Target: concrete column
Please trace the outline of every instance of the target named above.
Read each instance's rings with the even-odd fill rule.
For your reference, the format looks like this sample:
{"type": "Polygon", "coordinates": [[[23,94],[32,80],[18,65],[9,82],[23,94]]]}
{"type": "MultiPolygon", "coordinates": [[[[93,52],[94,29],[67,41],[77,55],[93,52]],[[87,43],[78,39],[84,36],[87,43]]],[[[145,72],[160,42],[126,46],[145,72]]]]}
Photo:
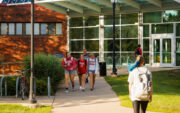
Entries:
{"type": "Polygon", "coordinates": [[[104,16],[99,16],[99,60],[100,62],[104,62],[104,16]]]}
{"type": "Polygon", "coordinates": [[[86,42],[85,44],[85,16],[83,16],[83,49],[87,49],[85,46],[86,42]]]}
{"type": "Polygon", "coordinates": [[[172,65],[175,66],[176,66],[176,22],[175,24],[174,22],[173,27],[174,34],[172,38],[172,44],[171,42],[172,46],[172,50],[171,55],[172,53],[171,57],[172,55],[172,65]]]}
{"type": "Polygon", "coordinates": [[[138,29],[139,27],[138,34],[139,40],[139,44],[141,44],[142,48],[142,52],[143,50],[143,16],[142,12],[139,12],[138,15],[139,20],[138,18],[139,22],[139,24],[138,29]]]}
{"type": "Polygon", "coordinates": [[[151,35],[152,31],[152,24],[150,24],[149,27],[149,33],[150,41],[149,39],[150,49],[149,47],[150,51],[149,49],[150,52],[149,57],[150,61],[149,62],[151,67],[153,63],[153,46],[152,33],[151,35]]]}
{"type": "Polygon", "coordinates": [[[69,51],[70,51],[70,27],[69,29],[70,23],[70,18],[67,14],[67,46],[66,50],[69,51]]]}

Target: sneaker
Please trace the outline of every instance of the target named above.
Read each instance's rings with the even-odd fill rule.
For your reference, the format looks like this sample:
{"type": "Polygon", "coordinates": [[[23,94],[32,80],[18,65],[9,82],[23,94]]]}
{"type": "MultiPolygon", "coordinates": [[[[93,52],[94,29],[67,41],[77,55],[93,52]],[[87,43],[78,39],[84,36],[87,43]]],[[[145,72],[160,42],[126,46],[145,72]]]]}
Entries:
{"type": "Polygon", "coordinates": [[[81,85],[79,89],[80,90],[82,90],[83,89],[81,85]]]}
{"type": "Polygon", "coordinates": [[[63,92],[68,93],[69,93],[69,90],[66,90],[63,92]]]}

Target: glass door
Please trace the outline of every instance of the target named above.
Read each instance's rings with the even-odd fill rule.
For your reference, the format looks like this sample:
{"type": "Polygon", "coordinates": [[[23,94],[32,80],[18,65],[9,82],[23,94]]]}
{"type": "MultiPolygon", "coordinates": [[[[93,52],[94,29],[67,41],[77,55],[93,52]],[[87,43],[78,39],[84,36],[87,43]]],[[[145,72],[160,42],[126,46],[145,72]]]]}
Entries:
{"type": "Polygon", "coordinates": [[[172,39],[170,38],[165,38],[162,37],[153,39],[153,66],[160,66],[165,67],[172,66],[172,39]]]}

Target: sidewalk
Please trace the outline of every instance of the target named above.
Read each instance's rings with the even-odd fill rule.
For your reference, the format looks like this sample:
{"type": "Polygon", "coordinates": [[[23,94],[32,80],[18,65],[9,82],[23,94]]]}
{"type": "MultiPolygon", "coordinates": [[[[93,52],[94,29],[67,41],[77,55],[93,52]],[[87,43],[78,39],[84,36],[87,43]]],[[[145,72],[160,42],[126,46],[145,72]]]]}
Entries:
{"type": "MultiPolygon", "coordinates": [[[[67,94],[63,92],[65,91],[63,89],[59,90],[56,94],[55,101],[54,101],[52,113],[133,113],[133,110],[129,108],[122,107],[121,108],[119,99],[115,93],[102,77],[97,77],[97,79],[95,89],[94,91],[90,91],[89,88],[89,84],[87,84],[87,87],[85,92],[79,91],[78,78],[77,80],[77,76],[75,82],[76,87],[74,88],[77,90],[73,91],[71,91],[67,94]]],[[[148,112],[146,113],[151,113],[149,112],[148,112]]]]}

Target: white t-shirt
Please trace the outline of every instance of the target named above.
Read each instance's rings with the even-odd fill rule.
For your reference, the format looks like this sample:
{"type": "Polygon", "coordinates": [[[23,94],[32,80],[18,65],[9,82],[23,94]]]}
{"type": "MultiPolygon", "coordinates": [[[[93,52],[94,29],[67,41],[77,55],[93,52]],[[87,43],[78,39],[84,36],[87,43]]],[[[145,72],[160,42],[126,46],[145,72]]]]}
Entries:
{"type": "Polygon", "coordinates": [[[145,67],[136,67],[134,70],[129,73],[128,82],[133,84],[132,85],[132,86],[130,90],[131,94],[131,97],[130,97],[132,101],[139,100],[137,101],[141,101],[139,99],[135,97],[136,96],[132,94],[135,94],[136,87],[138,87],[138,84],[137,86],[139,79],[139,74],[142,73],[140,74],[144,73],[148,73],[146,74],[150,75],[150,80],[152,83],[152,73],[145,67]]]}
{"type": "Polygon", "coordinates": [[[93,58],[88,58],[87,62],[88,60],[88,70],[95,71],[96,75],[98,72],[98,59],[97,58],[91,59],[93,58]]]}

